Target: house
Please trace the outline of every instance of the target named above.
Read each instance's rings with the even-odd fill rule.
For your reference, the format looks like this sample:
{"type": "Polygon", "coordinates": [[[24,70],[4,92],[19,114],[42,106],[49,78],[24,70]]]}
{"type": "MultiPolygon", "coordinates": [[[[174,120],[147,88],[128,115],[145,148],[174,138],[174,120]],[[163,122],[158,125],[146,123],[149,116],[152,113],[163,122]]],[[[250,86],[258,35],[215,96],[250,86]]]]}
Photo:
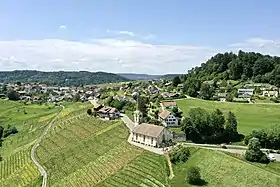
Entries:
{"type": "Polygon", "coordinates": [[[178,84],[177,87],[179,90],[183,90],[184,84],[178,84]]]}
{"type": "Polygon", "coordinates": [[[164,131],[165,128],[163,126],[159,126],[150,124],[143,123],[143,124],[138,125],[132,129],[132,141],[146,145],[153,147],[159,147],[159,145],[163,142],[165,138],[164,131]]]}
{"type": "Polygon", "coordinates": [[[262,96],[267,97],[278,97],[279,94],[278,91],[263,91],[262,96]]]}
{"type": "Polygon", "coordinates": [[[238,89],[238,97],[243,98],[250,98],[254,93],[254,89],[238,89]]]}
{"type": "Polygon", "coordinates": [[[159,119],[163,124],[166,127],[174,126],[178,126],[178,120],[172,113],[167,110],[163,110],[159,115],[159,119]]]}
{"type": "Polygon", "coordinates": [[[97,103],[94,105],[94,111],[96,111],[100,110],[103,106],[97,103]]]}
{"type": "Polygon", "coordinates": [[[224,102],[226,101],[227,93],[218,93],[218,96],[217,94],[219,101],[224,102]]]}
{"type": "Polygon", "coordinates": [[[97,111],[98,116],[101,118],[108,119],[106,120],[116,119],[120,116],[120,112],[115,108],[111,107],[103,107],[97,111]]]}
{"type": "Polygon", "coordinates": [[[167,102],[162,102],[163,107],[168,108],[173,108],[177,106],[176,102],[169,101],[167,102]]]}
{"type": "Polygon", "coordinates": [[[163,97],[170,98],[179,97],[179,94],[178,93],[174,93],[164,92],[162,94],[163,97]]]}

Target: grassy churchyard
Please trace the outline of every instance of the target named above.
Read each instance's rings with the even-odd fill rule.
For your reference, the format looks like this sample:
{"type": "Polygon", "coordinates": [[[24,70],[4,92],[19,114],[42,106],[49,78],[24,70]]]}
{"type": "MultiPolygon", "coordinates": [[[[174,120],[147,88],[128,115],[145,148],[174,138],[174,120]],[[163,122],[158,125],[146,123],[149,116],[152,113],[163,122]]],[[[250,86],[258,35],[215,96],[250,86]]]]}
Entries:
{"type": "Polygon", "coordinates": [[[280,124],[280,105],[274,104],[249,104],[233,103],[225,102],[207,101],[199,99],[185,99],[176,101],[179,108],[183,111],[184,115],[187,115],[190,108],[200,107],[209,110],[219,109],[225,113],[232,111],[236,115],[238,122],[238,131],[246,135],[250,133],[253,129],[260,129],[268,127],[274,124],[280,124]]]}

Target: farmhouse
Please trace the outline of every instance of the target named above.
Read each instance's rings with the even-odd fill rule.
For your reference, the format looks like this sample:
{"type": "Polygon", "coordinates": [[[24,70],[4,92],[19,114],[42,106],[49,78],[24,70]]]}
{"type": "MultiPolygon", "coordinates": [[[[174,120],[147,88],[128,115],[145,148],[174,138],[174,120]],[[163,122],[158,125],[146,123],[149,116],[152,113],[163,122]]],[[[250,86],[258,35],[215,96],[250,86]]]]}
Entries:
{"type": "Polygon", "coordinates": [[[109,119],[107,120],[116,119],[120,116],[120,112],[115,108],[111,107],[103,107],[97,111],[98,116],[99,116],[100,118],[109,119]]]}
{"type": "Polygon", "coordinates": [[[166,108],[173,108],[177,106],[176,102],[172,102],[171,101],[167,102],[162,102],[162,105],[166,108]]]}
{"type": "Polygon", "coordinates": [[[263,91],[263,94],[261,94],[265,97],[278,97],[279,93],[278,95],[278,91],[263,91]]]}
{"type": "Polygon", "coordinates": [[[178,126],[178,119],[172,114],[167,110],[163,110],[159,115],[159,119],[163,124],[165,127],[174,126],[178,126]]]}
{"type": "Polygon", "coordinates": [[[146,145],[154,147],[159,147],[159,145],[163,142],[164,138],[164,127],[150,124],[142,123],[144,124],[137,125],[132,131],[132,141],[146,145]]]}

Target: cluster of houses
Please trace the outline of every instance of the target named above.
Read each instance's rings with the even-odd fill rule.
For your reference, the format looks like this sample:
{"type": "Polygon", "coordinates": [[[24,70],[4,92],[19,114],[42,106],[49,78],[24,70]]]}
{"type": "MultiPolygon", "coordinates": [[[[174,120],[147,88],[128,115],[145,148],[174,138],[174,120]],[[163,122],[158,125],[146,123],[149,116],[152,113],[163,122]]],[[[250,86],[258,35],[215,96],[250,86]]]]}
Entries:
{"type": "Polygon", "coordinates": [[[86,87],[64,87],[52,86],[48,86],[44,84],[19,84],[21,85],[15,84],[7,84],[7,89],[12,89],[18,93],[20,97],[21,100],[31,101],[33,102],[37,102],[42,100],[41,95],[45,93],[48,93],[47,101],[50,102],[58,102],[64,100],[72,100],[78,93],[80,101],[86,101],[92,99],[101,97],[100,96],[100,88],[96,87],[84,88],[86,87]]]}

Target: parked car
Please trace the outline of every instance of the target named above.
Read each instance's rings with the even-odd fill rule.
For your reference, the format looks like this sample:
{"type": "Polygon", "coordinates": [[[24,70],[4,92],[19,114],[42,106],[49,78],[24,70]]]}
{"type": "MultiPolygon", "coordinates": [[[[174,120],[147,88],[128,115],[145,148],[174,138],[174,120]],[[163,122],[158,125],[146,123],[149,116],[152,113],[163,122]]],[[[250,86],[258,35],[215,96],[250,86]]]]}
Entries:
{"type": "Polygon", "coordinates": [[[276,161],[276,157],[272,154],[270,152],[267,156],[270,161],[276,161]]]}

